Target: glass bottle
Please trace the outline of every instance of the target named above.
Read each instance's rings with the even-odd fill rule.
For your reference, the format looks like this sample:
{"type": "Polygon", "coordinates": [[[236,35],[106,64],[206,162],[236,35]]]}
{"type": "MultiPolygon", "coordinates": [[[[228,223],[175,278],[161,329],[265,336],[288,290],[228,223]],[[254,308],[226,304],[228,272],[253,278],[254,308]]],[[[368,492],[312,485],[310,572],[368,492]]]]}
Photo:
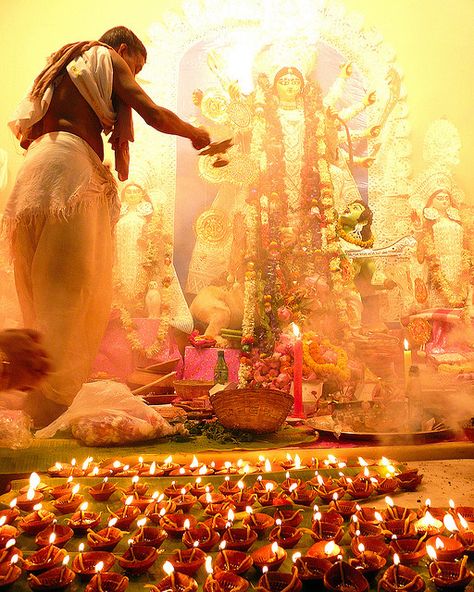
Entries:
{"type": "Polygon", "coordinates": [[[226,363],[224,354],[224,350],[218,350],[217,355],[217,362],[214,369],[214,377],[215,383],[220,384],[226,384],[228,381],[228,367],[226,363]]]}

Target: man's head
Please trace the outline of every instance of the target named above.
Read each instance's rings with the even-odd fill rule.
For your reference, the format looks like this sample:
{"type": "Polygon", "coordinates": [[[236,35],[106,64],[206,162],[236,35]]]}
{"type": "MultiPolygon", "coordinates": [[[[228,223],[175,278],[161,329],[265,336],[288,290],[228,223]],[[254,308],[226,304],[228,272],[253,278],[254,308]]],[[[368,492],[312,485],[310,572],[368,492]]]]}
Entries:
{"type": "Polygon", "coordinates": [[[133,75],[136,75],[142,68],[147,58],[147,52],[145,47],[141,40],[129,29],[123,26],[117,26],[107,31],[100,37],[99,41],[108,45],[117,51],[122,58],[126,61],[133,75]]]}

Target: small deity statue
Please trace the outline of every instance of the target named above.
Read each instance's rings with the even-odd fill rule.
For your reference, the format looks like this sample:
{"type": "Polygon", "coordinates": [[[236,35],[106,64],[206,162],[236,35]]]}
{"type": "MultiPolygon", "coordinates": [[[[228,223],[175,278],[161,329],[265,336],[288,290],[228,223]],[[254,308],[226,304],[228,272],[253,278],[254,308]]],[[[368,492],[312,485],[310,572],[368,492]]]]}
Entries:
{"type": "Polygon", "coordinates": [[[351,254],[358,251],[373,248],[375,238],[372,232],[373,213],[367,204],[361,200],[355,200],[348,205],[339,217],[337,225],[337,233],[342,248],[351,261],[354,283],[362,300],[366,314],[364,316],[364,326],[369,326],[373,329],[383,328],[378,312],[380,289],[391,289],[395,287],[395,283],[385,277],[382,273],[377,271],[374,259],[369,256],[361,258],[351,258],[351,254]]]}
{"type": "MultiPolygon", "coordinates": [[[[421,231],[418,237],[417,259],[419,263],[426,266],[425,278],[426,292],[426,307],[438,307],[461,308],[465,306],[468,297],[469,287],[470,256],[465,244],[464,231],[459,210],[450,191],[442,187],[435,190],[429,197],[423,210],[423,218],[421,231]]],[[[424,299],[418,295],[419,301],[424,299]]]]}
{"type": "Polygon", "coordinates": [[[116,258],[114,270],[115,283],[119,297],[128,306],[138,305],[136,300],[142,296],[145,289],[147,278],[142,266],[143,260],[143,250],[140,242],[142,238],[145,226],[153,213],[152,203],[142,187],[134,183],[129,183],[123,189],[121,195],[121,207],[120,218],[116,226],[116,258]]]}

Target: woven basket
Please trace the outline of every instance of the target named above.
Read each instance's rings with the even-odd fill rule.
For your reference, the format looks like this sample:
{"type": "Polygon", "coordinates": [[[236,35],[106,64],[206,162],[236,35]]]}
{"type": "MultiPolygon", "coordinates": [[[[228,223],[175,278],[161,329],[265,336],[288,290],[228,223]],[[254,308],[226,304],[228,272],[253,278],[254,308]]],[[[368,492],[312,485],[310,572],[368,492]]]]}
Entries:
{"type": "Polygon", "coordinates": [[[283,424],[293,404],[293,397],[285,392],[271,389],[231,389],[220,391],[210,396],[210,400],[216,415],[223,426],[229,429],[238,429],[258,433],[269,433],[276,432],[283,424]]]}
{"type": "Polygon", "coordinates": [[[176,393],[181,399],[187,400],[197,398],[208,395],[210,390],[214,385],[214,381],[186,380],[177,380],[173,382],[176,393]]]}

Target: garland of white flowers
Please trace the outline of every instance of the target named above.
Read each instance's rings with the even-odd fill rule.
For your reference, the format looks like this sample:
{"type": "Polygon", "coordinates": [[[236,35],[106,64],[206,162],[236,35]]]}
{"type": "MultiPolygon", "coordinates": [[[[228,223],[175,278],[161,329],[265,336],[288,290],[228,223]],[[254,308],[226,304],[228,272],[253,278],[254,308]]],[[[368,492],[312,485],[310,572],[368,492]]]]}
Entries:
{"type": "Polygon", "coordinates": [[[126,337],[133,351],[143,355],[148,359],[152,359],[161,352],[168,334],[171,315],[171,285],[173,280],[172,271],[172,253],[173,245],[170,235],[163,234],[161,216],[156,212],[146,226],[144,232],[146,244],[145,259],[142,264],[150,282],[153,278],[161,278],[161,312],[159,326],[152,344],[145,348],[142,343],[129,310],[123,305],[118,306],[121,323],[126,333],[126,337]]]}

